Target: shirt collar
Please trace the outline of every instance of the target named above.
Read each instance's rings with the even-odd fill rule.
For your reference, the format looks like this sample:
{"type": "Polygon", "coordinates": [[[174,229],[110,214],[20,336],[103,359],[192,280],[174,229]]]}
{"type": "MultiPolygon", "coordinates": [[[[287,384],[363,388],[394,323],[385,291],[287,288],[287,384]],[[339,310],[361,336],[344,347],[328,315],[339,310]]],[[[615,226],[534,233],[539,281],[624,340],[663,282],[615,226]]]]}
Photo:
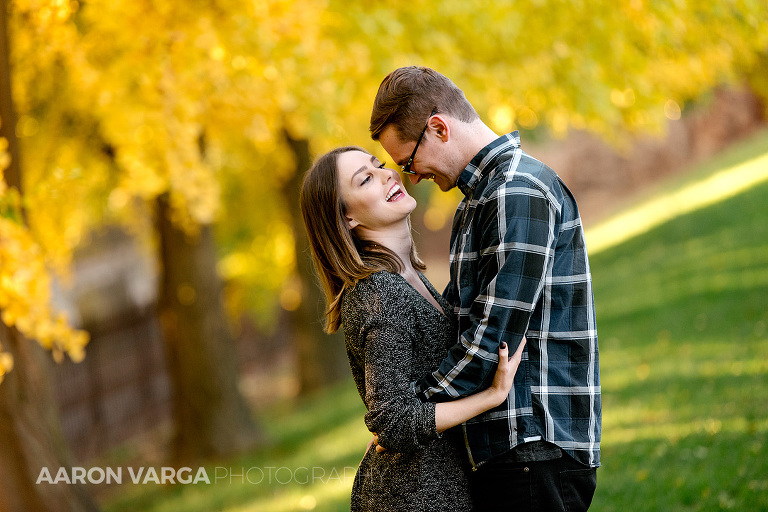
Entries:
{"type": "Polygon", "coordinates": [[[486,146],[477,153],[461,173],[457,181],[457,185],[465,196],[471,196],[472,192],[479,182],[490,170],[494,168],[492,164],[496,156],[509,150],[521,148],[519,133],[517,130],[501,136],[486,146]]]}

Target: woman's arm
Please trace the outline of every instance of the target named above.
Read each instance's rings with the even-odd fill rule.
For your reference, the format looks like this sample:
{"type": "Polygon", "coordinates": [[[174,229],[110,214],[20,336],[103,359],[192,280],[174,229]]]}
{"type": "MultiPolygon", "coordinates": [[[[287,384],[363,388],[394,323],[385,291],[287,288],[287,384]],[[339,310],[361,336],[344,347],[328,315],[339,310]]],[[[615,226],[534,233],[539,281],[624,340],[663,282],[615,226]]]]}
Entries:
{"type": "MultiPolygon", "coordinates": [[[[473,395],[449,402],[437,403],[435,409],[435,422],[436,430],[440,433],[452,427],[460,424],[480,414],[501,404],[506,400],[513,385],[514,378],[522,357],[526,340],[524,337],[517,350],[512,356],[508,358],[508,347],[506,343],[502,343],[499,350],[499,362],[491,385],[486,389],[473,395]]],[[[372,443],[376,445],[377,452],[381,453],[387,450],[379,444],[378,434],[374,434],[372,443]]]]}
{"type": "Polygon", "coordinates": [[[411,312],[404,306],[410,297],[399,276],[380,273],[357,285],[353,293],[346,297],[348,309],[360,318],[359,324],[345,326],[345,332],[352,342],[353,350],[358,351],[364,374],[364,398],[368,411],[365,416],[365,423],[370,431],[378,433],[381,443],[389,449],[398,452],[412,452],[422,449],[432,440],[441,437],[435,426],[435,403],[422,402],[416,395],[412,385],[415,364],[413,348],[417,343],[411,324],[413,320],[411,312]]]}
{"type": "Polygon", "coordinates": [[[508,354],[509,349],[506,343],[502,342],[499,351],[499,363],[492,384],[487,389],[472,395],[456,400],[448,402],[436,403],[435,420],[437,431],[442,432],[452,427],[460,424],[478,415],[503,403],[507,398],[512,387],[515,374],[520,363],[526,340],[524,337],[516,352],[509,359],[508,354]]]}
{"type": "Polygon", "coordinates": [[[392,451],[407,452],[421,449],[444,431],[504,402],[512,386],[512,382],[521,358],[522,348],[508,361],[508,347],[499,350],[502,361],[489,388],[472,396],[449,403],[422,402],[416,395],[412,385],[414,358],[415,333],[408,327],[413,320],[410,311],[402,306],[410,299],[400,280],[383,273],[373,275],[369,281],[359,283],[352,295],[348,295],[349,306],[362,321],[347,333],[361,350],[365,392],[364,400],[368,409],[364,422],[370,431],[378,434],[380,443],[392,451]]]}

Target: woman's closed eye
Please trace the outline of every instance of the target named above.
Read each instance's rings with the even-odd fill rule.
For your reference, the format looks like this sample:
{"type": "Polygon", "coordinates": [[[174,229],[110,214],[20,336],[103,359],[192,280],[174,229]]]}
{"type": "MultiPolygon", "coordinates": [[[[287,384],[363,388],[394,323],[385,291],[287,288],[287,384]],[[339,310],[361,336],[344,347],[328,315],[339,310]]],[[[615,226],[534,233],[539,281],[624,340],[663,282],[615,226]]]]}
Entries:
{"type": "MultiPolygon", "coordinates": [[[[362,186],[369,182],[373,176],[370,172],[362,181],[360,185],[362,186]]],[[[385,169],[386,162],[382,162],[377,165],[375,165],[375,168],[380,169],[385,169]]]]}

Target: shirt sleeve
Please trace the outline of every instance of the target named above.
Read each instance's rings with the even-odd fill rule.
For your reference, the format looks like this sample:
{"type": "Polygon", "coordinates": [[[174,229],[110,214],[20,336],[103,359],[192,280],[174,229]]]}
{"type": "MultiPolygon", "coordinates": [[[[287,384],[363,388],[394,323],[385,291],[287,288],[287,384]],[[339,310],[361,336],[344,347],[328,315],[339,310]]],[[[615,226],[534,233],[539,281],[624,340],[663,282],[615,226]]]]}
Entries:
{"type": "Polygon", "coordinates": [[[488,386],[492,380],[498,361],[498,348],[503,340],[509,345],[510,354],[516,350],[526,332],[532,312],[544,289],[548,267],[552,262],[557,207],[544,191],[525,180],[518,179],[505,182],[477,204],[469,230],[459,234],[474,241],[470,249],[459,255],[460,284],[464,287],[469,281],[478,293],[470,303],[462,305],[459,341],[450,350],[438,369],[418,382],[416,388],[422,398],[435,401],[442,401],[472,394],[488,386]]]}
{"type": "Polygon", "coordinates": [[[361,325],[361,336],[364,341],[365,400],[368,410],[365,419],[368,429],[378,435],[380,445],[393,452],[409,452],[421,449],[432,440],[440,437],[435,424],[435,404],[421,401],[417,396],[411,382],[413,378],[413,336],[408,329],[410,322],[403,312],[404,308],[398,307],[396,297],[381,293],[377,299],[368,303],[381,303],[381,308],[376,308],[361,325]]]}

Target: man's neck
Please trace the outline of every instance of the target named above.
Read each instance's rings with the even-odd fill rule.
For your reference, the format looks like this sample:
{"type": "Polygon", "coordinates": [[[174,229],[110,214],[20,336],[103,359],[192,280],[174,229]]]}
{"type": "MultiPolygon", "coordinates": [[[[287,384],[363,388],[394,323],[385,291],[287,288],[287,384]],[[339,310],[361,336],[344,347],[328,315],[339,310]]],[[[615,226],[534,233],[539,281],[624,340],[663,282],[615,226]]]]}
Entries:
{"type": "Polygon", "coordinates": [[[463,155],[465,160],[464,166],[468,165],[471,160],[484,148],[499,137],[493,130],[479,119],[471,123],[464,124],[463,129],[463,135],[467,143],[463,145],[464,149],[463,155]]]}

